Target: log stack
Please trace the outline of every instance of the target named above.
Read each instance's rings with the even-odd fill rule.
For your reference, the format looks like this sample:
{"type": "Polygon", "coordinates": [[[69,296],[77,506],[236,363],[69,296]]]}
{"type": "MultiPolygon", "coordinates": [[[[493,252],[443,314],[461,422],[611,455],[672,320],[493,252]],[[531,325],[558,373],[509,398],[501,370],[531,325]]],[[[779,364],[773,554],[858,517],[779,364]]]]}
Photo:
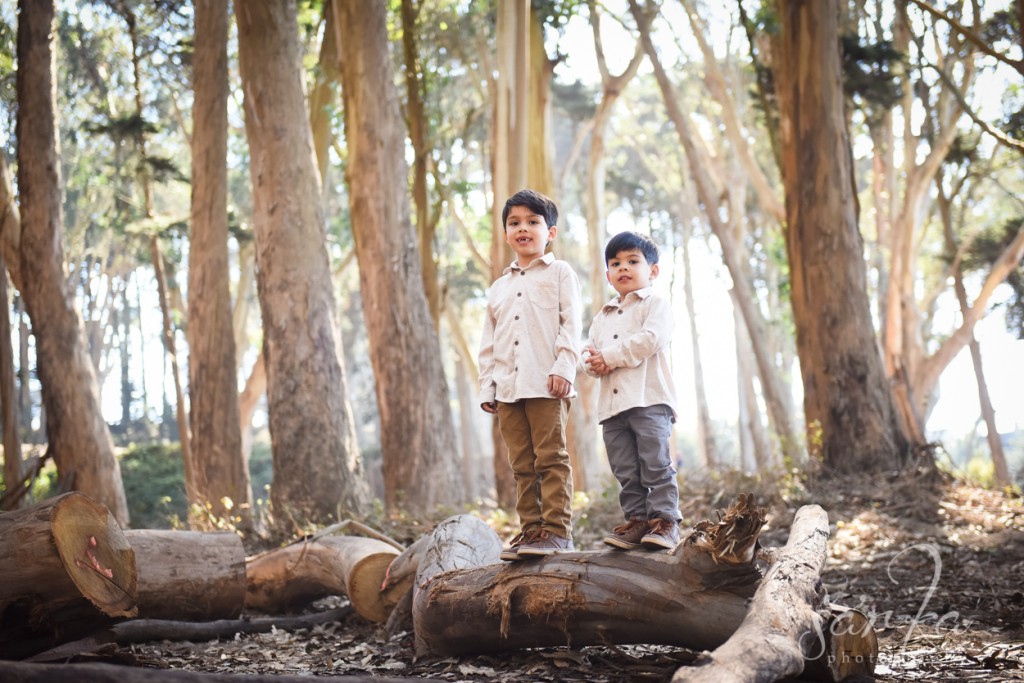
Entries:
{"type": "Polygon", "coordinates": [[[237,535],[147,530],[122,532],[105,508],[80,494],[68,494],[27,509],[0,515],[0,553],[9,560],[0,567],[0,659],[17,657],[17,647],[32,653],[75,637],[75,631],[104,628],[103,620],[136,616],[202,620],[231,619],[244,610],[274,614],[297,610],[324,596],[345,595],[362,617],[395,629],[411,624],[417,656],[460,656],[523,648],[643,643],[679,646],[703,652],[695,665],[678,669],[672,681],[772,681],[801,674],[829,682],[873,674],[878,642],[869,621],[862,613],[830,604],[818,585],[827,555],[828,519],[821,507],[810,505],[798,510],[786,547],[758,550],[757,539],[766,517],[750,496],[741,496],[716,522],[699,522],[673,552],[625,551],[570,552],[522,562],[500,562],[501,543],[494,531],[476,515],[457,515],[443,522],[403,552],[379,540],[355,536],[320,536],[244,560],[237,535]],[[26,646],[26,633],[40,641],[26,646]]]}

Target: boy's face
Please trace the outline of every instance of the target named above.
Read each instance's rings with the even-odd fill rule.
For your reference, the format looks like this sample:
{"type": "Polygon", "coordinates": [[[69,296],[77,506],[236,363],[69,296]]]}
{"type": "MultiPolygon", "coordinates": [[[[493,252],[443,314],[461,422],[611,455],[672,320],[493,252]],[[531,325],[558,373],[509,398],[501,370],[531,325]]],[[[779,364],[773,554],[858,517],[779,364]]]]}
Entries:
{"type": "Polygon", "coordinates": [[[607,262],[607,279],[621,298],[627,294],[649,286],[658,273],[658,264],[650,265],[641,251],[637,250],[623,250],[607,262]]]}
{"type": "Polygon", "coordinates": [[[530,209],[524,206],[511,206],[505,224],[505,240],[516,254],[519,265],[525,267],[533,260],[543,256],[548,242],[554,239],[557,230],[557,226],[548,226],[544,217],[533,213],[530,209]]]}

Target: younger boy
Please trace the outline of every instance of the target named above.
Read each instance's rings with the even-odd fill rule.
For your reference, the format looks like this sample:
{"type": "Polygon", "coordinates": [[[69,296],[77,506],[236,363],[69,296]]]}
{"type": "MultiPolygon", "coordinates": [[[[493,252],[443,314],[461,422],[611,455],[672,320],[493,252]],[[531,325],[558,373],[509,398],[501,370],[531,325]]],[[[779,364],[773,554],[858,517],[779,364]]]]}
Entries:
{"type": "Polygon", "coordinates": [[[502,214],[505,239],[516,257],[490,289],[479,355],[481,409],[498,416],[499,427],[508,450],[517,490],[517,509],[521,531],[500,554],[502,560],[515,560],[573,550],[571,516],[573,491],[570,463],[566,445],[566,427],[579,355],[579,340],[582,330],[580,284],[570,265],[553,257],[545,248],[556,236],[558,212],[554,201],[532,190],[521,190],[506,201],[502,214]]]}
{"type": "Polygon", "coordinates": [[[633,232],[623,232],[614,236],[606,246],[607,279],[619,295],[603,306],[592,322],[588,343],[584,350],[584,371],[600,379],[598,415],[611,468],[621,487],[619,499],[626,522],[614,528],[603,541],[614,548],[629,549],[642,547],[672,549],[678,544],[678,487],[670,450],[670,437],[675,415],[675,392],[670,370],[669,348],[673,327],[673,316],[668,300],[651,289],[651,283],[658,274],[658,247],[649,237],[633,232]]]}

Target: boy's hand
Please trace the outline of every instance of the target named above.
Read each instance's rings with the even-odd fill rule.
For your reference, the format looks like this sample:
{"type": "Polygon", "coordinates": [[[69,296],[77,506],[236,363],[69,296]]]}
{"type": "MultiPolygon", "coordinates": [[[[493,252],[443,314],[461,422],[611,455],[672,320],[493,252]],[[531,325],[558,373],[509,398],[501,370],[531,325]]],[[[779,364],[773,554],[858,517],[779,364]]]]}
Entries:
{"type": "Polygon", "coordinates": [[[609,368],[605,362],[602,353],[591,347],[587,347],[591,354],[586,358],[585,362],[590,368],[593,373],[599,377],[607,375],[612,372],[612,368],[609,368]]]}
{"type": "Polygon", "coordinates": [[[551,395],[556,398],[564,398],[568,397],[572,387],[572,384],[564,378],[557,375],[549,375],[547,381],[547,388],[551,395]]]}
{"type": "Polygon", "coordinates": [[[496,402],[486,402],[481,404],[481,408],[486,412],[492,414],[497,414],[497,409],[496,402]]]}

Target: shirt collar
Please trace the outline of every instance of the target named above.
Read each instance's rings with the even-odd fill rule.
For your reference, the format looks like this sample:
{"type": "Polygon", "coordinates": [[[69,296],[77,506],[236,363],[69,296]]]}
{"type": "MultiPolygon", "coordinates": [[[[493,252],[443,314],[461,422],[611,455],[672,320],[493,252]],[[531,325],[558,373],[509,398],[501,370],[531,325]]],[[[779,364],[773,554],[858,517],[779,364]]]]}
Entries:
{"type": "Polygon", "coordinates": [[[647,298],[653,294],[653,290],[651,286],[648,286],[634,291],[627,294],[622,302],[618,296],[614,297],[606,303],[604,304],[603,308],[608,308],[612,309],[619,308],[625,304],[630,298],[634,298],[642,300],[647,298]]]}
{"type": "Polygon", "coordinates": [[[524,268],[518,264],[518,260],[514,260],[509,266],[504,269],[503,274],[515,271],[528,269],[536,264],[541,263],[545,265],[550,265],[555,259],[553,252],[547,252],[541,257],[534,260],[524,268]]]}

